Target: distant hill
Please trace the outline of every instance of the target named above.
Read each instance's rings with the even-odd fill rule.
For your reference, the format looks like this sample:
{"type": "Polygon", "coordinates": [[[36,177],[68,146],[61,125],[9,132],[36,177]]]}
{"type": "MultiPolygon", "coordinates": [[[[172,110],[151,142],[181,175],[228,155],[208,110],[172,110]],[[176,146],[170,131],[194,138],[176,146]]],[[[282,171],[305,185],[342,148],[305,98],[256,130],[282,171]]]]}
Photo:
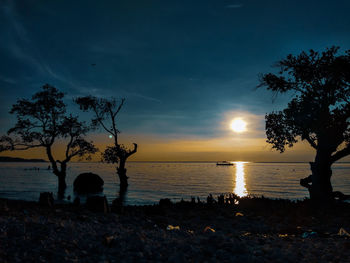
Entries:
{"type": "Polygon", "coordinates": [[[18,158],[12,157],[0,156],[0,162],[46,162],[45,160],[41,159],[28,159],[18,158]]]}

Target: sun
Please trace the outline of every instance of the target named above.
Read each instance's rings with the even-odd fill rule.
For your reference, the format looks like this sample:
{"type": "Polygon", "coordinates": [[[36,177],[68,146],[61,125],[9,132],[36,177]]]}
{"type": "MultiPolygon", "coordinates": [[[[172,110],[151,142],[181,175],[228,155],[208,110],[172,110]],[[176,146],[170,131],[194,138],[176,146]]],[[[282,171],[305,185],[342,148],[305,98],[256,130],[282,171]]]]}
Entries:
{"type": "Polygon", "coordinates": [[[231,129],[235,132],[240,133],[246,131],[246,127],[247,123],[240,118],[237,118],[233,120],[231,124],[231,129]]]}

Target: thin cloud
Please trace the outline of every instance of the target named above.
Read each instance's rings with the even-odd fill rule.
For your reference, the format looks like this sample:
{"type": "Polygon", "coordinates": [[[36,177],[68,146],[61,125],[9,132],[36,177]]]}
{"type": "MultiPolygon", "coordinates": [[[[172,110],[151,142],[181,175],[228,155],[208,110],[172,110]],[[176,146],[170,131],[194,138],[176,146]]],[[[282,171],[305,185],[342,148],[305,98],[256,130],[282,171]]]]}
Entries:
{"type": "Polygon", "coordinates": [[[146,96],[139,93],[131,92],[133,93],[127,92],[125,90],[125,94],[127,94],[127,96],[135,97],[140,98],[142,99],[156,102],[161,103],[161,100],[155,98],[150,96],[146,96]]]}
{"type": "Polygon", "coordinates": [[[23,26],[19,21],[19,18],[15,10],[15,7],[13,1],[6,1],[2,9],[5,15],[12,26],[12,27],[21,41],[28,43],[30,42],[30,39],[27,32],[23,26]]]}
{"type": "Polygon", "coordinates": [[[10,84],[17,84],[17,81],[11,78],[10,78],[0,75],[0,82],[4,82],[10,84]]]}
{"type": "Polygon", "coordinates": [[[231,5],[227,5],[226,8],[231,8],[231,9],[235,8],[239,8],[243,7],[243,4],[229,4],[231,5]]]}
{"type": "MultiPolygon", "coordinates": [[[[16,11],[15,7],[12,1],[8,1],[3,7],[3,12],[14,32],[14,37],[8,39],[7,46],[5,47],[12,55],[25,64],[30,65],[34,69],[41,74],[43,74],[75,88],[81,86],[72,80],[55,71],[42,57],[35,46],[31,38],[29,33],[21,22],[21,18],[16,11]]],[[[6,78],[0,77],[0,81],[7,82],[13,84],[14,80],[6,78]]]]}

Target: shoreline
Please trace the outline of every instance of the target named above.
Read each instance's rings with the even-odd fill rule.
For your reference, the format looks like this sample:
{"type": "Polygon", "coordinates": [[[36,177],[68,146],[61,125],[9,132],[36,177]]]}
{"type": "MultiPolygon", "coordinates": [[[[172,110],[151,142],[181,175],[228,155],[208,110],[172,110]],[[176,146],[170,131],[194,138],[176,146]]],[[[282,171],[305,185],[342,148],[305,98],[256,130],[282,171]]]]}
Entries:
{"type": "Polygon", "coordinates": [[[76,206],[72,204],[56,204],[52,207],[44,207],[35,202],[16,200],[0,199],[0,258],[2,262],[43,262],[47,261],[64,262],[165,262],[294,262],[345,262],[350,256],[350,237],[343,233],[350,230],[350,204],[338,204],[329,210],[312,209],[308,201],[273,200],[265,198],[241,198],[238,205],[180,202],[172,204],[120,207],[109,213],[93,213],[84,206],[76,206]],[[345,230],[340,236],[341,229],[345,230]]]}
{"type": "MultiPolygon", "coordinates": [[[[0,156],[0,163],[17,163],[15,162],[22,163],[50,163],[48,160],[44,159],[27,159],[18,157],[14,157],[0,156]],[[1,160],[2,157],[10,158],[14,160],[12,160],[6,161],[1,160]],[[20,160],[15,160],[16,159],[22,159],[20,160]]],[[[211,161],[199,161],[201,160],[193,161],[169,161],[171,160],[165,161],[135,161],[131,160],[127,162],[130,163],[206,163],[215,164],[223,160],[211,161]]],[[[273,164],[277,163],[278,164],[309,164],[310,161],[241,161],[243,160],[235,161],[229,160],[229,162],[237,162],[265,164],[269,164],[269,163],[273,164]]],[[[72,161],[69,163],[103,163],[100,161],[72,161]]],[[[340,162],[336,162],[333,164],[350,164],[350,161],[341,161],[340,162]]]]}

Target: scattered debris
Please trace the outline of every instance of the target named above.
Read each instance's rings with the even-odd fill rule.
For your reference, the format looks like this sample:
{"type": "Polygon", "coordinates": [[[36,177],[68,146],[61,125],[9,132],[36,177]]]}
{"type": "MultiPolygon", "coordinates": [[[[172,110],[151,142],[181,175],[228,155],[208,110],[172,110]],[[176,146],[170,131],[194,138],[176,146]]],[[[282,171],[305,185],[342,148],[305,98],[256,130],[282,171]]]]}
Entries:
{"type": "Polygon", "coordinates": [[[345,236],[350,237],[350,235],[344,228],[340,228],[338,234],[340,236],[345,236]]]}
{"type": "Polygon", "coordinates": [[[209,232],[215,233],[216,231],[212,228],[208,226],[206,226],[203,231],[204,233],[209,232]]]}
{"type": "Polygon", "coordinates": [[[173,203],[172,208],[161,209],[157,206],[126,206],[122,214],[107,213],[93,213],[87,210],[85,205],[77,206],[70,203],[55,204],[54,208],[44,207],[35,202],[28,202],[0,199],[0,262],[81,262],[108,262],[117,259],[121,262],[127,261],[144,262],[154,261],[165,262],[232,262],[343,262],[350,257],[349,229],[347,224],[350,213],[350,205],[341,205],[342,209],[335,210],[334,217],[324,217],[324,212],[318,212],[312,220],[305,203],[288,203],[258,199],[249,201],[242,199],[239,207],[235,208],[226,204],[222,205],[215,204],[208,206],[202,201],[201,205],[193,205],[188,202],[184,204],[173,203]],[[241,218],[235,218],[235,212],[245,215],[241,218]],[[320,217],[323,221],[320,228],[320,217]],[[4,206],[8,211],[4,212],[4,206]]]}
{"type": "Polygon", "coordinates": [[[168,225],[166,229],[170,231],[173,230],[180,230],[180,227],[178,226],[168,225]]]}
{"type": "Polygon", "coordinates": [[[309,238],[314,237],[318,235],[317,232],[311,231],[313,232],[305,232],[302,234],[302,238],[309,238]]]}
{"type": "Polygon", "coordinates": [[[113,236],[106,236],[104,240],[104,244],[107,246],[110,246],[113,241],[114,241],[115,237],[116,236],[111,235],[113,236]]]}

